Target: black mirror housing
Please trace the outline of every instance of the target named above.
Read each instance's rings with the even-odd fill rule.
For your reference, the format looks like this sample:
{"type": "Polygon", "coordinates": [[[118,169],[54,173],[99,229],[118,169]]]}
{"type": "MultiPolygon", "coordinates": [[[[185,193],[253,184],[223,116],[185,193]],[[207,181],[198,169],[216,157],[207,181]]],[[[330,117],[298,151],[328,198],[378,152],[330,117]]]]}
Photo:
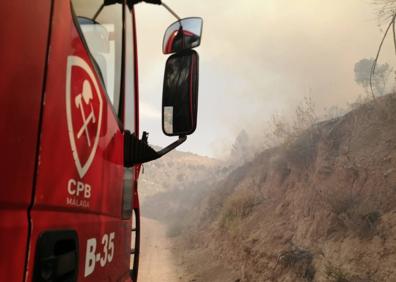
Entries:
{"type": "Polygon", "coordinates": [[[184,136],[192,134],[195,131],[197,123],[198,96],[199,66],[199,57],[197,52],[193,50],[186,50],[182,52],[174,54],[168,58],[166,63],[163,90],[162,107],[162,128],[165,135],[170,136],[184,136]]]}

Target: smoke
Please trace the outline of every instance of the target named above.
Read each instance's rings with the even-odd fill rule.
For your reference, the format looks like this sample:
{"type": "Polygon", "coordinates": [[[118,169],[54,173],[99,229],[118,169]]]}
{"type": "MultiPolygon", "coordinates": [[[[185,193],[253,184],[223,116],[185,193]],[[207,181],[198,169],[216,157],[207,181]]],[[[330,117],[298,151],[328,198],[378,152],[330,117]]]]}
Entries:
{"type": "MultiPolygon", "coordinates": [[[[182,16],[202,16],[204,20],[202,46],[197,49],[200,54],[200,90],[198,130],[181,149],[206,155],[219,156],[230,150],[237,134],[243,130],[251,134],[265,130],[265,125],[275,113],[286,115],[293,112],[297,105],[306,97],[311,97],[319,110],[352,102],[363,92],[354,79],[354,64],[363,58],[374,56],[382,34],[378,28],[376,12],[372,5],[360,0],[341,1],[289,0],[261,0],[239,1],[235,0],[198,1],[175,0],[168,3],[182,16]]],[[[166,57],[160,53],[162,36],[165,29],[174,19],[159,7],[141,4],[137,6],[141,78],[141,97],[154,108],[160,109],[163,69],[166,57]]],[[[169,140],[161,136],[161,121],[157,120],[142,121],[143,128],[156,133],[151,135],[156,138],[151,142],[163,145],[169,144],[169,140]]],[[[386,42],[382,60],[389,62],[393,55],[391,42],[386,42]]]]}

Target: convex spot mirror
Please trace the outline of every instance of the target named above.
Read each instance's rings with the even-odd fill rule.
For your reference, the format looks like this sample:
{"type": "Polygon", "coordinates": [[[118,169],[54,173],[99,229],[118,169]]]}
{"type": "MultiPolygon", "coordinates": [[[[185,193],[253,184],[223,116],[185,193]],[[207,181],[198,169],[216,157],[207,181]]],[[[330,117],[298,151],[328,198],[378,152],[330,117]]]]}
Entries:
{"type": "Polygon", "coordinates": [[[166,63],[163,90],[162,113],[162,126],[164,134],[168,136],[183,136],[191,134],[195,131],[196,127],[197,115],[198,89],[198,80],[199,58],[197,52],[193,50],[187,50],[180,53],[176,53],[169,57],[166,63]]]}
{"type": "Polygon", "coordinates": [[[168,27],[165,33],[163,43],[163,54],[170,54],[197,47],[200,45],[201,39],[203,21],[202,18],[196,17],[190,17],[177,21],[168,27]]]}

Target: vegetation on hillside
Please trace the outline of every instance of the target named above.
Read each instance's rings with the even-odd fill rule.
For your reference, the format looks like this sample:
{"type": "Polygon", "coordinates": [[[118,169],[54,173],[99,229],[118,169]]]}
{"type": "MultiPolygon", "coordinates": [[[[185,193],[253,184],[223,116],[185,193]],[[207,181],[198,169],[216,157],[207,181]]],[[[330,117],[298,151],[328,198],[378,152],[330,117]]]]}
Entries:
{"type": "Polygon", "coordinates": [[[300,130],[298,134],[292,129],[279,145],[256,154],[251,160],[231,171],[227,176],[204,180],[192,189],[184,191],[184,197],[177,193],[159,196],[156,201],[175,205],[173,213],[169,213],[167,219],[177,219],[170,222],[168,235],[174,238],[186,267],[197,281],[279,281],[396,281],[396,272],[394,264],[396,244],[393,239],[396,226],[395,213],[396,191],[394,185],[396,181],[396,127],[396,95],[387,95],[370,102],[354,106],[351,111],[342,116],[312,124],[309,128],[300,130]]]}

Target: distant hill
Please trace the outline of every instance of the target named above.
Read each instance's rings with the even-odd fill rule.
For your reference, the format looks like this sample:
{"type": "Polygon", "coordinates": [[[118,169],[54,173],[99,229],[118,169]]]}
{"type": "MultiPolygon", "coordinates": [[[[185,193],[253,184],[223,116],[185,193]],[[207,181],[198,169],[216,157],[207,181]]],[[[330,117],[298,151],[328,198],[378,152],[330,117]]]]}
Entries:
{"type": "Polygon", "coordinates": [[[170,226],[170,235],[177,236],[178,256],[182,258],[185,267],[191,274],[192,281],[318,281],[367,282],[396,281],[396,94],[379,98],[348,113],[342,117],[319,123],[303,133],[291,143],[264,151],[249,162],[234,170],[226,177],[214,182],[208,181],[201,186],[210,187],[183,210],[182,224],[170,226]]]}
{"type": "MultiPolygon", "coordinates": [[[[211,158],[197,155],[192,153],[177,151],[173,151],[158,160],[144,164],[143,172],[140,177],[139,184],[139,192],[143,206],[147,197],[155,195],[159,193],[175,190],[183,190],[189,187],[195,183],[200,182],[202,179],[213,178],[219,173],[217,169],[220,163],[218,160],[211,158]]],[[[160,147],[154,147],[159,151],[160,147]]]]}

